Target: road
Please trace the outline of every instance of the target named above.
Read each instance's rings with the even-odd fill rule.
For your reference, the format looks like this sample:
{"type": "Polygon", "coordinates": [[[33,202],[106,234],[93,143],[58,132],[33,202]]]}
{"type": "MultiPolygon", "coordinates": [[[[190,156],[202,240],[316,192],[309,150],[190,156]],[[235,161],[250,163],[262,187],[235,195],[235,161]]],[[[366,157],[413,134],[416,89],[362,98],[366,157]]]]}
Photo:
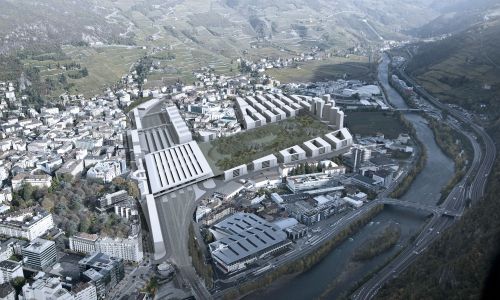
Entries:
{"type": "MultiPolygon", "coordinates": [[[[467,198],[471,199],[472,203],[479,201],[484,195],[487,178],[492,169],[496,153],[495,145],[493,141],[485,131],[468,117],[458,110],[441,103],[440,101],[431,95],[420,86],[402,70],[399,71],[402,78],[415,87],[416,92],[431,103],[437,108],[448,113],[463,124],[469,125],[474,133],[469,132],[462,129],[461,132],[471,141],[474,152],[474,158],[468,171],[460,183],[455,186],[441,206],[446,210],[464,211],[467,198]],[[478,141],[483,142],[483,148],[480,147],[478,141]],[[473,135],[477,136],[477,140],[473,135]]],[[[454,223],[456,219],[435,215],[429,222],[411,245],[410,245],[390,263],[376,274],[351,296],[355,299],[370,299],[374,298],[381,287],[393,278],[398,276],[417,259],[419,254],[426,250],[428,246],[438,238],[440,233],[454,223]]],[[[459,125],[453,124],[454,128],[459,125]]],[[[383,59],[388,59],[387,56],[383,59]]]]}

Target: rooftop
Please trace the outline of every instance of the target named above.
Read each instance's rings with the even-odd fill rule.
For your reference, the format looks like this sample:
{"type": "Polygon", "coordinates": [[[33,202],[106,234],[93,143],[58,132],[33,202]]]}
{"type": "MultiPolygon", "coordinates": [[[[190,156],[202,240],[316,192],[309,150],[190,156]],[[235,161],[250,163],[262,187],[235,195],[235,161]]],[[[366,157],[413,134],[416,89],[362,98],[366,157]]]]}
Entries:
{"type": "Polygon", "coordinates": [[[277,245],[287,240],[286,234],[276,225],[272,224],[253,214],[243,213],[236,213],[215,225],[214,228],[227,236],[217,241],[210,244],[210,248],[213,256],[222,261],[228,265],[232,264],[247,257],[257,254],[261,251],[273,246],[277,245]]]}

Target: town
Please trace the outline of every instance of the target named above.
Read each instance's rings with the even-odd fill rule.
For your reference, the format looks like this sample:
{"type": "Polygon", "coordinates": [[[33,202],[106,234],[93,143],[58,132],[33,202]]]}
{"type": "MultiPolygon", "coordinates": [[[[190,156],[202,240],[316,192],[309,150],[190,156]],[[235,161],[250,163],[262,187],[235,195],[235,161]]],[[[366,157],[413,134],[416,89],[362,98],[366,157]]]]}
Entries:
{"type": "Polygon", "coordinates": [[[378,86],[355,80],[340,80],[308,85],[284,85],[260,72],[252,72],[258,66],[250,64],[250,74],[231,76],[216,75],[209,67],[194,73],[197,80],[193,85],[176,84],[152,90],[139,89],[144,80],[135,70],[123,77],[120,88],[89,99],[81,95],[62,95],[57,102],[33,108],[25,104],[31,100],[12,82],[0,82],[1,134],[0,146],[1,214],[0,218],[2,287],[24,299],[40,299],[41,295],[64,295],[65,299],[100,299],[135,294],[146,299],[151,296],[147,290],[162,284],[164,293],[174,291],[182,297],[189,295],[177,273],[183,273],[168,237],[171,222],[181,222],[184,217],[190,219],[198,237],[196,248],[203,253],[196,270],[201,266],[208,267],[215,276],[215,284],[204,282],[210,290],[222,289],[243,276],[257,276],[276,264],[276,260],[321,242],[321,233],[333,229],[347,212],[359,209],[389,187],[394,186],[411,166],[417,146],[406,131],[393,138],[386,138],[381,134],[374,136],[354,136],[344,124],[345,111],[372,109],[385,111],[389,109],[378,86]],[[184,196],[192,211],[174,211],[164,205],[176,195],[184,196]],[[263,135],[238,146],[230,143],[235,138],[245,139],[244,135],[263,135]],[[288,139],[280,139],[283,130],[292,136],[288,139]]]}

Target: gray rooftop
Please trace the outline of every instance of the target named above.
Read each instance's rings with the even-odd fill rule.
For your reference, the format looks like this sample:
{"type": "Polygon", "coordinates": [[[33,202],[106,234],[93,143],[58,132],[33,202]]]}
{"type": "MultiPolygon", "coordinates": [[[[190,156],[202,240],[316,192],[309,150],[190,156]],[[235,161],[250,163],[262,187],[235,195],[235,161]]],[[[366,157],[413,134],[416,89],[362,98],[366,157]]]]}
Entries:
{"type": "Polygon", "coordinates": [[[253,255],[271,247],[279,244],[287,240],[286,234],[276,225],[272,224],[253,214],[243,213],[239,212],[234,214],[215,225],[213,228],[226,236],[215,242],[210,244],[212,255],[229,265],[253,255]]]}

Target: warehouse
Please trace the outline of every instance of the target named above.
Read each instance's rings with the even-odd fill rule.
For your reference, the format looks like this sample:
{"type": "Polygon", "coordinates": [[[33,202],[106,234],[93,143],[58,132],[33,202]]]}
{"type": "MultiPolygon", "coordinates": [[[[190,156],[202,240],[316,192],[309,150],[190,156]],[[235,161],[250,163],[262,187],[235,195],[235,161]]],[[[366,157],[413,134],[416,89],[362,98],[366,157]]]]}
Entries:
{"type": "Polygon", "coordinates": [[[267,255],[276,254],[287,249],[291,242],[287,237],[286,233],[281,230],[277,225],[272,224],[253,214],[243,213],[239,212],[234,214],[215,225],[212,230],[217,240],[209,245],[212,256],[218,268],[225,273],[233,272],[245,269],[247,265],[267,255]]]}

